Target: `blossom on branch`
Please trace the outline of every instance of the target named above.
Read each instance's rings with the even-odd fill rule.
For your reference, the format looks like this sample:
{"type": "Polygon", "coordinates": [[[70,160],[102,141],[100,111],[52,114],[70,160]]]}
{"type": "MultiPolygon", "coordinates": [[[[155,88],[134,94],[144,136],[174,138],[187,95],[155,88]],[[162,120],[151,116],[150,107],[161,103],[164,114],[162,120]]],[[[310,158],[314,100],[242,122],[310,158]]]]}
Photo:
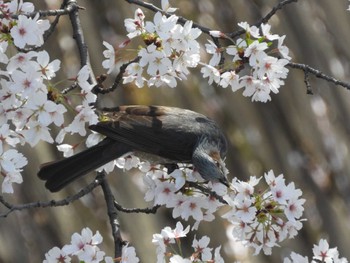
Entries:
{"type": "MultiPolygon", "coordinates": [[[[285,36],[272,35],[270,32],[271,26],[267,24],[261,24],[261,34],[260,35],[259,28],[252,26],[245,22],[237,24],[246,31],[245,38],[238,38],[235,44],[220,48],[210,40],[210,44],[206,44],[206,48],[208,53],[213,55],[208,64],[202,63],[203,67],[201,71],[204,78],[209,77],[208,84],[216,83],[224,88],[230,86],[233,92],[244,87],[243,96],[251,97],[253,101],[267,102],[271,99],[270,92],[278,93],[280,88],[284,83],[283,79],[287,78],[288,70],[286,66],[291,58],[288,55],[289,50],[283,43],[285,36]],[[218,65],[222,55],[226,55],[227,60],[233,61],[222,65],[218,65]],[[216,70],[215,79],[213,79],[213,75],[208,73],[208,67],[214,67],[216,70]],[[277,50],[283,58],[272,56],[277,50]],[[278,42],[276,45],[273,41],[278,42]]],[[[211,72],[215,72],[212,68],[211,72]]]]}
{"type": "MultiPolygon", "coordinates": [[[[313,259],[311,263],[323,262],[328,263],[348,263],[348,260],[345,258],[341,258],[339,257],[339,253],[337,248],[329,248],[329,244],[328,243],[325,239],[321,239],[318,245],[315,244],[312,250],[313,254],[313,259]]],[[[308,263],[310,262],[308,258],[300,255],[294,252],[292,252],[290,256],[290,258],[285,257],[283,263],[308,263]]]]}
{"type": "Polygon", "coordinates": [[[35,46],[40,46],[44,43],[43,34],[50,26],[48,20],[38,20],[39,16],[39,12],[33,19],[23,15],[20,15],[18,18],[17,23],[10,31],[12,37],[15,45],[20,48],[24,48],[26,45],[35,46]]]}
{"type": "Polygon", "coordinates": [[[189,262],[215,262],[222,263],[224,262],[220,254],[221,247],[216,248],[213,256],[212,249],[208,247],[210,241],[209,237],[205,236],[198,240],[194,238],[192,243],[193,253],[186,257],[182,254],[181,242],[180,238],[185,238],[189,230],[189,226],[183,229],[183,225],[178,221],[175,229],[171,229],[170,227],[166,227],[162,229],[160,234],[154,234],[152,241],[156,246],[157,256],[157,263],[166,262],[176,262],[180,263],[189,262]]]}
{"type": "MultiPolygon", "coordinates": [[[[262,24],[260,28],[250,25],[246,22],[242,22],[237,25],[245,30],[245,36],[235,40],[231,39],[219,31],[210,31],[211,36],[228,39],[234,43],[226,47],[218,46],[217,42],[210,40],[205,45],[206,53],[213,55],[208,63],[201,62],[200,51],[200,46],[197,39],[201,33],[200,28],[193,28],[193,21],[186,21],[184,25],[178,24],[178,17],[174,15],[166,16],[159,12],[154,15],[153,22],[145,21],[145,17],[141,9],[136,9],[134,19],[126,19],[125,24],[129,38],[141,37],[146,46],[139,48],[137,53],[139,60],[128,65],[124,73],[123,84],[134,82],[137,87],[154,86],[158,87],[162,85],[173,87],[177,86],[177,80],[185,80],[189,73],[189,69],[202,65],[201,71],[204,78],[208,78],[209,85],[215,83],[225,88],[230,86],[233,92],[244,87],[243,95],[249,97],[254,101],[266,102],[271,100],[270,92],[278,93],[288,73],[286,66],[291,59],[288,54],[289,50],[283,43],[285,36],[279,36],[270,32],[271,28],[270,24],[262,24]],[[226,57],[229,62],[222,65],[226,57]]],[[[104,42],[107,49],[104,53],[107,59],[103,63],[104,67],[109,69],[108,74],[115,65],[114,57],[112,59],[111,45],[104,42]]]]}
{"type": "Polygon", "coordinates": [[[286,185],[282,175],[275,177],[273,171],[269,171],[264,177],[270,188],[259,192],[255,190],[256,185],[260,182],[261,178],[257,179],[252,176],[249,182],[242,182],[238,180],[233,181],[232,185],[235,191],[223,197],[229,205],[231,210],[223,216],[234,225],[233,234],[234,238],[247,246],[254,248],[257,255],[262,249],[265,254],[271,254],[271,249],[287,238],[293,238],[297,232],[301,229],[303,219],[301,219],[305,199],[299,199],[301,191],[295,188],[293,183],[286,185]]]}
{"type": "MultiPolygon", "coordinates": [[[[159,12],[154,15],[153,22],[149,21],[144,21],[145,17],[141,9],[136,9],[134,19],[125,19],[125,25],[129,38],[133,38],[140,37],[146,45],[140,48],[137,53],[139,60],[128,65],[124,73],[123,80],[123,84],[134,82],[136,86],[140,88],[147,84],[148,87],[154,86],[158,87],[162,85],[166,85],[170,87],[175,87],[177,83],[177,79],[181,80],[185,79],[189,72],[188,68],[193,68],[197,66],[200,60],[199,52],[200,52],[199,44],[196,40],[202,32],[197,28],[193,28],[193,22],[187,21],[183,26],[177,23],[179,18],[174,14],[168,17],[159,12]]],[[[110,73],[115,63],[112,58],[111,44],[103,43],[107,48],[104,53],[107,59],[103,63],[104,68],[108,68],[110,73]]],[[[165,1],[163,5],[168,5],[165,1]]]]}
{"type": "MultiPolygon", "coordinates": [[[[48,251],[45,255],[45,259],[42,263],[56,263],[71,262],[73,258],[77,258],[79,262],[92,263],[96,263],[100,262],[111,263],[115,262],[113,258],[109,256],[106,256],[105,252],[100,250],[98,246],[102,243],[103,239],[98,231],[94,235],[89,228],[84,228],[81,232],[81,234],[77,233],[74,233],[71,238],[71,243],[62,247],[62,249],[55,247],[48,251]]],[[[135,248],[127,245],[122,246],[122,252],[121,259],[120,257],[117,262],[134,263],[140,262],[135,253],[135,248]]]]}
{"type": "Polygon", "coordinates": [[[272,171],[267,172],[264,177],[257,178],[253,175],[247,183],[234,178],[229,189],[219,183],[202,183],[196,172],[184,164],[178,164],[179,168],[168,174],[166,169],[161,165],[153,166],[139,159],[133,163],[133,167],[137,166],[144,174],[144,180],[146,188],[145,201],[154,201],[154,205],[162,205],[173,210],[172,215],[175,219],[179,217],[187,221],[192,217],[196,222],[191,229],[197,229],[199,224],[204,221],[211,221],[215,218],[214,213],[222,206],[229,206],[229,211],[222,217],[229,221],[233,226],[232,234],[235,240],[240,241],[245,245],[254,249],[256,255],[262,251],[266,254],[270,254],[273,247],[277,246],[287,238],[293,238],[302,227],[304,207],[305,199],[300,198],[302,194],[301,190],[296,188],[294,183],[286,184],[283,174],[276,177],[272,171]],[[257,189],[262,180],[269,186],[267,190],[257,189]],[[196,182],[201,184],[202,190],[198,191],[189,182],[196,182]],[[213,191],[208,193],[204,190],[213,191]]]}

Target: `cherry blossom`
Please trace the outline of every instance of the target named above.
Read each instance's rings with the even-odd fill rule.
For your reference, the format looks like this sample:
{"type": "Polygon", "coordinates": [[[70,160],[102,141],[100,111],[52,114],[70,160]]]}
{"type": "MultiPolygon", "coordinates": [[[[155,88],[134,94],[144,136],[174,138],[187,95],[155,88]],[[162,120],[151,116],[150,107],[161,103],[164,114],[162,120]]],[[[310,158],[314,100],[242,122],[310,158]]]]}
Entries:
{"type": "Polygon", "coordinates": [[[299,189],[295,189],[294,184],[285,185],[285,181],[282,174],[275,178],[273,171],[269,171],[264,178],[269,185],[269,189],[264,191],[258,191],[262,194],[257,194],[256,188],[262,178],[253,177],[247,182],[243,182],[236,180],[232,181],[232,186],[236,191],[224,196],[231,210],[222,216],[230,221],[234,227],[232,232],[234,239],[240,241],[247,246],[254,248],[257,255],[262,249],[265,254],[271,254],[272,248],[285,239],[294,237],[296,232],[302,227],[301,220],[303,209],[304,199],[300,199],[301,192],[299,189]]]}
{"type": "Polygon", "coordinates": [[[71,262],[71,258],[61,249],[57,247],[54,247],[48,251],[45,255],[45,261],[44,259],[43,263],[56,263],[58,262],[67,263],[71,262]]]}
{"type": "Polygon", "coordinates": [[[9,59],[8,58],[6,54],[5,53],[7,49],[8,45],[8,42],[4,41],[6,42],[0,42],[0,63],[7,64],[9,59]]]}
{"type": "Polygon", "coordinates": [[[63,156],[66,157],[72,156],[74,153],[74,147],[72,145],[66,144],[60,144],[62,145],[58,145],[57,148],[60,152],[63,152],[63,156]]]}
{"type": "Polygon", "coordinates": [[[43,34],[49,27],[49,23],[47,20],[43,21],[44,20],[38,20],[39,16],[39,12],[33,19],[23,15],[19,15],[16,25],[11,28],[10,32],[13,39],[15,45],[20,48],[24,48],[26,45],[39,46],[43,44],[43,34]]]}
{"type": "Polygon", "coordinates": [[[208,247],[210,241],[209,237],[205,236],[197,240],[195,237],[192,242],[193,254],[186,256],[182,255],[181,250],[181,245],[180,238],[186,238],[189,231],[189,226],[183,231],[183,225],[178,221],[175,229],[168,227],[163,228],[160,234],[153,234],[152,244],[156,245],[157,257],[157,263],[164,262],[177,262],[181,263],[186,262],[223,262],[220,252],[221,246],[215,249],[214,255],[211,254],[213,249],[208,247]],[[178,245],[177,249],[174,244],[178,245]]]}
{"type": "Polygon", "coordinates": [[[43,78],[51,80],[49,79],[52,79],[57,74],[55,74],[60,68],[60,61],[57,59],[53,61],[50,62],[49,54],[45,51],[40,51],[42,52],[37,53],[37,65],[36,63],[34,64],[37,71],[41,73],[43,78]]]}
{"type": "Polygon", "coordinates": [[[5,150],[5,152],[1,146],[0,149],[0,170],[1,174],[5,177],[2,183],[2,192],[7,193],[13,193],[13,188],[12,184],[15,183],[19,184],[23,182],[23,180],[21,174],[22,169],[28,162],[24,155],[18,152],[17,150],[13,149],[5,150]]]}
{"type": "Polygon", "coordinates": [[[213,55],[209,62],[209,65],[213,66],[217,66],[219,64],[221,57],[221,51],[212,40],[208,40],[209,44],[205,44],[206,50],[208,54],[212,54],[213,55]]]}
{"type": "Polygon", "coordinates": [[[168,0],[162,0],[161,3],[162,10],[163,10],[168,13],[172,13],[176,11],[178,9],[176,8],[171,7],[168,0]]]}
{"type": "Polygon", "coordinates": [[[145,16],[142,11],[142,10],[138,8],[135,12],[135,14],[134,19],[125,19],[124,23],[126,30],[130,33],[126,35],[130,38],[130,39],[140,35],[144,32],[144,20],[145,16]]]}
{"type": "MultiPolygon", "coordinates": [[[[313,250],[312,248],[313,255],[313,259],[311,263],[323,262],[328,263],[346,263],[349,261],[345,258],[339,258],[339,253],[337,248],[329,248],[329,244],[328,243],[325,239],[321,239],[318,245],[314,245],[313,250]]],[[[294,252],[292,252],[289,259],[289,257],[284,258],[284,259],[283,263],[308,263],[310,262],[308,258],[294,252]]]]}
{"type": "MultiPolygon", "coordinates": [[[[107,254],[98,247],[102,243],[103,239],[98,231],[94,234],[89,228],[85,228],[81,230],[81,234],[77,233],[73,233],[70,244],[66,245],[61,249],[57,247],[52,248],[45,254],[45,258],[44,263],[55,263],[70,262],[76,258],[80,261],[78,262],[95,263],[102,262],[109,263],[113,263],[114,261],[112,257],[105,255],[107,254]]],[[[122,254],[120,262],[131,263],[135,263],[140,262],[136,255],[134,247],[125,244],[122,248],[122,254]]]]}
{"type": "MultiPolygon", "coordinates": [[[[139,262],[139,258],[136,255],[136,253],[135,248],[127,245],[126,245],[122,247],[122,253],[121,262],[124,263],[137,263],[139,262]]],[[[110,258],[108,259],[111,260],[111,263],[115,262],[110,258]]],[[[106,258],[105,259],[106,261],[106,258]]]]}
{"type": "Polygon", "coordinates": [[[123,79],[123,83],[135,82],[138,87],[143,87],[146,82],[149,87],[153,86],[160,87],[158,86],[166,85],[173,88],[177,85],[177,79],[181,80],[185,79],[189,72],[188,68],[196,67],[200,60],[199,51],[200,53],[199,44],[196,40],[202,32],[197,28],[193,28],[193,23],[188,20],[183,26],[177,24],[178,18],[175,14],[168,17],[159,12],[154,15],[153,22],[146,21],[144,26],[144,16],[141,10],[136,10],[135,15],[135,19],[125,19],[125,25],[128,32],[128,37],[133,38],[140,36],[146,45],[138,50],[139,62],[130,63],[126,69],[123,79]]]}
{"type": "Polygon", "coordinates": [[[103,54],[106,59],[102,63],[103,68],[108,69],[107,74],[110,74],[115,68],[115,51],[114,47],[107,42],[105,41],[103,41],[103,44],[107,49],[103,51],[103,54]]]}

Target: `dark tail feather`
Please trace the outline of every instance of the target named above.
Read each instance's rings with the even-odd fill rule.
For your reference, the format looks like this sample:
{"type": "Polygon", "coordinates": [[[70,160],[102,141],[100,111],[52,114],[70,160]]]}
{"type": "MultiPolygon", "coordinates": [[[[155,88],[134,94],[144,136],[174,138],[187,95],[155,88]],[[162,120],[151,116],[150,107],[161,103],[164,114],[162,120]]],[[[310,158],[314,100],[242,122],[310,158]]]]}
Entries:
{"type": "Polygon", "coordinates": [[[57,192],[70,183],[80,177],[115,159],[120,157],[131,150],[130,147],[122,143],[111,140],[107,138],[96,145],[68,158],[60,160],[61,161],[47,163],[42,165],[38,174],[39,178],[46,181],[45,187],[52,192],[57,192]]]}

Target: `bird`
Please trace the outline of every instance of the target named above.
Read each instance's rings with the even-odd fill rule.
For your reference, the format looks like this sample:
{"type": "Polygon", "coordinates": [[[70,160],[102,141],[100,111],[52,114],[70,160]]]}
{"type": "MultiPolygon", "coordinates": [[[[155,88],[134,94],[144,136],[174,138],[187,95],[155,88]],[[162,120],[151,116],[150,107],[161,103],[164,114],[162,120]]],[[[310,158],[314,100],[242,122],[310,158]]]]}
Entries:
{"type": "Polygon", "coordinates": [[[52,192],[57,192],[78,178],[117,158],[125,156],[130,153],[165,165],[175,165],[179,163],[190,163],[205,181],[220,182],[229,187],[224,160],[227,150],[227,142],[224,134],[213,120],[199,113],[186,109],[166,106],[128,105],[99,110],[99,122],[89,126],[90,130],[101,134],[106,137],[97,144],[65,159],[42,164],[39,170],[38,177],[45,181],[45,187],[52,192]]]}

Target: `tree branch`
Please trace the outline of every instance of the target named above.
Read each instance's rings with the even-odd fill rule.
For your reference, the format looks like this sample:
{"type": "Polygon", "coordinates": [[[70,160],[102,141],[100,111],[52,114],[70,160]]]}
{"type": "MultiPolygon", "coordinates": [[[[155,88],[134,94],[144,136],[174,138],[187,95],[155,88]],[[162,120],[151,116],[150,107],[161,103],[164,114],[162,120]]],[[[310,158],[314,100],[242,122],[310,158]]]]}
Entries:
{"type": "MultiPolygon", "coordinates": [[[[84,9],[83,7],[71,5],[66,3],[63,3],[60,9],[53,10],[49,10],[41,11],[43,10],[36,11],[29,13],[27,13],[19,14],[27,17],[34,18],[38,13],[39,15],[39,17],[42,18],[52,16],[58,16],[67,15],[71,13],[76,7],[80,9],[84,9]]],[[[18,19],[19,15],[17,14],[12,14],[10,17],[13,19],[18,19]]],[[[2,19],[6,16],[4,14],[0,14],[0,19],[2,19]]],[[[70,1],[66,1],[64,2],[68,2],[70,1]]]]}
{"type": "Polygon", "coordinates": [[[69,14],[73,31],[73,37],[76,41],[80,56],[80,62],[82,67],[86,65],[88,66],[90,70],[89,69],[90,74],[89,81],[90,84],[96,84],[96,79],[93,72],[90,62],[90,58],[88,52],[88,48],[84,38],[82,27],[80,22],[79,13],[79,9],[76,0],[68,0],[67,5],[71,6],[72,10],[69,14]]]}
{"type": "Polygon", "coordinates": [[[85,187],[75,195],[69,196],[67,198],[60,200],[54,200],[43,202],[39,201],[30,203],[17,205],[13,204],[10,203],[5,200],[4,196],[0,195],[0,203],[2,203],[8,210],[8,211],[0,214],[0,218],[4,218],[6,217],[13,212],[32,208],[39,208],[52,207],[65,206],[77,200],[91,192],[94,189],[102,183],[103,176],[102,178],[99,174],[94,181],[85,187]]]}
{"type": "Polygon", "coordinates": [[[201,191],[201,192],[210,196],[212,196],[219,200],[221,203],[226,204],[228,203],[226,201],[221,196],[207,188],[200,185],[200,184],[193,182],[187,181],[186,183],[191,187],[192,187],[201,191]]]}
{"type": "Polygon", "coordinates": [[[320,71],[305,64],[304,64],[289,62],[286,67],[303,70],[305,75],[304,82],[306,83],[308,94],[312,94],[311,87],[308,80],[308,75],[309,73],[314,75],[315,77],[326,80],[327,81],[343,87],[347,89],[348,90],[350,90],[350,83],[347,83],[339,80],[333,77],[327,75],[320,71]]]}
{"type": "MultiPolygon", "coordinates": [[[[272,8],[273,9],[269,12],[262,18],[257,22],[253,25],[259,28],[261,24],[266,23],[271,19],[271,17],[275,15],[277,11],[283,8],[284,6],[293,2],[297,2],[299,0],[285,0],[278,2],[278,4],[272,8]]],[[[241,35],[245,33],[245,31],[244,29],[240,29],[240,30],[230,33],[226,33],[224,34],[231,38],[234,38],[241,35]]]]}
{"type": "Polygon", "coordinates": [[[277,5],[273,7],[271,11],[263,17],[260,21],[255,24],[255,26],[259,27],[260,25],[264,23],[265,24],[270,20],[272,16],[274,16],[277,12],[279,10],[283,8],[284,6],[289,4],[293,2],[297,2],[299,0],[282,0],[284,1],[280,1],[277,5]]]}
{"type": "Polygon", "coordinates": [[[118,202],[114,201],[114,205],[116,209],[122,212],[129,213],[140,213],[151,214],[155,214],[157,211],[161,206],[159,205],[153,206],[155,207],[147,208],[126,208],[120,205],[118,202]]]}
{"type": "Polygon", "coordinates": [[[119,227],[118,215],[117,210],[114,205],[114,197],[112,193],[108,183],[105,177],[105,172],[101,172],[103,173],[99,173],[102,177],[101,185],[106,203],[109,219],[112,230],[112,234],[114,241],[114,249],[115,257],[119,259],[122,255],[122,248],[124,243],[122,239],[119,227]]]}
{"type": "Polygon", "coordinates": [[[123,75],[127,67],[128,66],[133,63],[138,62],[140,59],[140,57],[136,57],[136,58],[124,64],[120,67],[120,70],[114,81],[113,85],[109,88],[103,88],[99,83],[93,87],[92,92],[95,94],[106,94],[115,90],[119,85],[123,77],[123,75]]]}
{"type": "MultiPolygon", "coordinates": [[[[73,5],[69,4],[68,5],[66,0],[62,4],[60,9],[58,10],[39,11],[39,13],[40,17],[55,16],[55,17],[54,21],[50,24],[50,28],[44,33],[44,42],[46,42],[46,41],[54,31],[55,30],[61,16],[69,14],[71,12],[73,12],[75,7],[73,5]]],[[[79,7],[77,8],[84,9],[80,7],[79,7]]]]}

